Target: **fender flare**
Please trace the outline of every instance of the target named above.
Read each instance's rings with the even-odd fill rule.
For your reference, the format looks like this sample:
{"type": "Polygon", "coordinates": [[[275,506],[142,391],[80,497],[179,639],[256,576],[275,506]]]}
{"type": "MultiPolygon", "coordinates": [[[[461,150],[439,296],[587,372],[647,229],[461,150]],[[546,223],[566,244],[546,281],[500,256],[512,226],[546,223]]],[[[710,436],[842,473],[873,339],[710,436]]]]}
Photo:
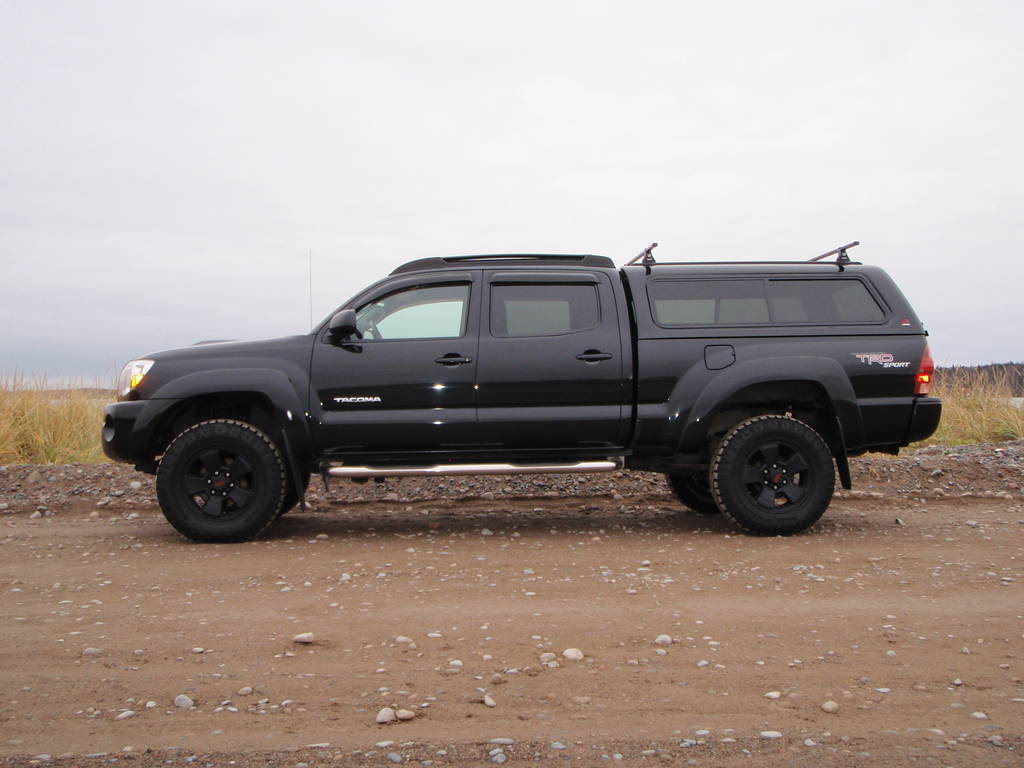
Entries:
{"type": "MultiPolygon", "coordinates": [[[[813,356],[785,356],[770,358],[761,358],[733,365],[710,378],[694,399],[680,433],[677,450],[681,452],[694,450],[706,442],[709,418],[722,403],[746,387],[781,381],[805,382],[820,387],[830,402],[838,428],[836,433],[841,445],[837,446],[836,455],[844,458],[848,447],[858,448],[863,444],[864,434],[863,422],[852,383],[841,365],[835,359],[813,356]]],[[[676,402],[686,402],[686,376],[677,385],[671,397],[676,402]]]]}
{"type": "Polygon", "coordinates": [[[188,374],[172,379],[155,391],[148,402],[163,405],[144,409],[135,426],[136,432],[149,440],[163,418],[184,400],[223,393],[255,395],[265,398],[271,406],[272,415],[280,430],[282,445],[299,501],[304,510],[304,488],[300,480],[302,474],[300,466],[310,466],[316,460],[312,438],[307,422],[305,411],[299,392],[305,390],[305,382],[295,382],[283,371],[265,368],[234,368],[207,370],[188,374]]]}

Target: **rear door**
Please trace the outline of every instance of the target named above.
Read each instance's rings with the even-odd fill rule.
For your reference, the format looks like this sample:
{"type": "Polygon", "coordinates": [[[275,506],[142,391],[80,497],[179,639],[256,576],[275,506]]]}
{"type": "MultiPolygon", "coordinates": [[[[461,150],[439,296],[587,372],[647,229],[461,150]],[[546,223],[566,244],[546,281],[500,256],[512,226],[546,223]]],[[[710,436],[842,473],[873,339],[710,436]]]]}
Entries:
{"type": "Polygon", "coordinates": [[[608,275],[600,272],[485,271],[477,384],[479,435],[484,448],[547,449],[565,452],[621,448],[626,432],[623,352],[616,303],[608,275]]]}

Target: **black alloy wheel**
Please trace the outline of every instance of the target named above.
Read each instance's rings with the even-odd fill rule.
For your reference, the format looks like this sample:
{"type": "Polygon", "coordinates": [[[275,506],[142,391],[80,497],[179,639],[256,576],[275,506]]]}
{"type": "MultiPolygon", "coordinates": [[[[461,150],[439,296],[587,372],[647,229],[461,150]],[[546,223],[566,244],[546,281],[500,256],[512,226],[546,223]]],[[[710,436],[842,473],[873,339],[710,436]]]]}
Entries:
{"type": "Polygon", "coordinates": [[[806,424],[788,416],[766,415],[746,420],[735,426],[723,439],[714,456],[710,472],[712,493],[721,511],[741,528],[752,533],[766,535],[787,535],[807,529],[818,520],[830,503],[835,483],[835,472],[830,450],[821,436],[806,424]]]}
{"type": "Polygon", "coordinates": [[[169,522],[186,537],[198,541],[244,541],[256,536],[277,517],[284,501],[287,479],[280,451],[270,438],[256,427],[241,421],[219,419],[199,423],[185,430],[174,439],[161,459],[157,472],[157,493],[161,508],[169,522]]]}

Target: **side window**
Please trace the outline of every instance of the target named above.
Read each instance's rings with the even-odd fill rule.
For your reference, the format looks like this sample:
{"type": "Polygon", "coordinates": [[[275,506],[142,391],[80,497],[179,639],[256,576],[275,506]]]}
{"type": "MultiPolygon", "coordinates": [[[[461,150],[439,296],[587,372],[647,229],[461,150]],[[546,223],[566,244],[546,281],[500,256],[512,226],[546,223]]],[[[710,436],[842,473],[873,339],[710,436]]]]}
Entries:
{"type": "Polygon", "coordinates": [[[875,322],[883,320],[885,315],[862,282],[851,279],[812,280],[769,280],[768,285],[768,295],[773,321],[780,322],[842,323],[875,322]]]}
{"type": "Polygon", "coordinates": [[[599,325],[600,313],[596,284],[562,284],[524,283],[520,284],[494,284],[491,288],[490,315],[490,333],[496,337],[520,337],[561,335],[590,329],[599,325]]]}
{"type": "Polygon", "coordinates": [[[470,291],[469,284],[433,285],[400,290],[377,299],[357,310],[357,327],[367,339],[397,340],[402,339],[455,338],[463,335],[465,331],[470,291]]]}
{"type": "Polygon", "coordinates": [[[763,323],[769,322],[769,313],[763,280],[658,280],[649,285],[649,294],[655,319],[660,325],[710,325],[714,324],[737,325],[763,323]]]}

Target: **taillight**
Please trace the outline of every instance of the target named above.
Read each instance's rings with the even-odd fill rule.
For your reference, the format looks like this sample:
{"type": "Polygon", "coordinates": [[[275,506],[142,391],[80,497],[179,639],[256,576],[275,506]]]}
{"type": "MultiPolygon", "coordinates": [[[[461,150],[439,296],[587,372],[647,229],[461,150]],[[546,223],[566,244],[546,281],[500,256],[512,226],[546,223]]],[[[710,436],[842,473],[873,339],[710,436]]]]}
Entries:
{"type": "Polygon", "coordinates": [[[931,389],[934,376],[934,362],[931,354],[929,345],[926,344],[918,372],[916,376],[914,393],[920,395],[929,394],[931,389]]]}

